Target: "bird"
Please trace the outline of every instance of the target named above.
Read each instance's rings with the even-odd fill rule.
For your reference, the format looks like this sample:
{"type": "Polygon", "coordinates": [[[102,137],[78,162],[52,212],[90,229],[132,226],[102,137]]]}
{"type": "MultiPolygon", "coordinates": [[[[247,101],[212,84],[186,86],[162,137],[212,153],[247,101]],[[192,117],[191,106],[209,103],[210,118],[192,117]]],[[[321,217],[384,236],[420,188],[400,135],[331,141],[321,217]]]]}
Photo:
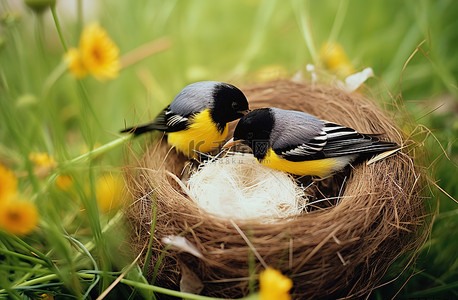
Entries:
{"type": "Polygon", "coordinates": [[[262,165],[295,175],[305,176],[309,175],[324,178],[342,170],[357,159],[399,148],[396,143],[382,141],[374,134],[362,134],[351,128],[320,119],[314,116],[301,111],[287,110],[272,107],[253,110],[240,119],[234,130],[233,137],[221,148],[226,149],[241,143],[251,148],[254,156],[262,165]]]}
{"type": "Polygon", "coordinates": [[[120,133],[130,133],[137,136],[150,131],[157,131],[164,132],[167,136],[167,142],[181,152],[190,158],[197,158],[200,153],[205,153],[210,152],[218,148],[224,141],[228,134],[228,123],[238,119],[249,112],[249,107],[248,102],[243,92],[233,85],[226,83],[214,81],[201,81],[190,84],[184,88],[176,95],[171,104],[161,111],[151,122],[124,129],[120,133]]]}

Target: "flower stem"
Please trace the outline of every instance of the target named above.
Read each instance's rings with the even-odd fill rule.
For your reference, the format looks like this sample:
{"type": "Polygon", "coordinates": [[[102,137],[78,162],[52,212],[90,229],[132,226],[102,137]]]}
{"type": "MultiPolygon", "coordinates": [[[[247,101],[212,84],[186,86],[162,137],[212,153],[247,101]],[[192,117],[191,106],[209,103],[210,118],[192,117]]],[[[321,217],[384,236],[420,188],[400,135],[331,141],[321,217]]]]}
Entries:
{"type": "MultiPolygon", "coordinates": [[[[122,278],[120,282],[129,286],[144,290],[151,291],[167,295],[185,299],[196,300],[221,300],[221,298],[216,298],[177,291],[144,283],[122,278]]],[[[48,282],[59,278],[56,274],[51,274],[36,278],[25,282],[20,285],[16,286],[16,288],[21,287],[31,286],[42,283],[48,282]]],[[[96,274],[91,274],[78,272],[76,275],[83,279],[94,279],[96,276],[96,274]]],[[[249,299],[253,299],[253,294],[247,297],[242,299],[248,300],[249,299]]],[[[0,290],[0,294],[5,292],[7,290],[4,289],[0,290]]]]}
{"type": "Polygon", "coordinates": [[[340,0],[339,5],[334,21],[328,40],[331,42],[335,42],[340,31],[342,27],[343,21],[344,21],[348,6],[348,0],[340,0]]]}
{"type": "Polygon", "coordinates": [[[313,38],[313,35],[310,26],[310,22],[308,14],[308,7],[305,6],[308,4],[306,1],[298,0],[292,0],[293,6],[296,6],[295,9],[297,21],[298,23],[305,41],[311,57],[314,64],[318,65],[319,61],[316,49],[313,38]]]}
{"type": "Polygon", "coordinates": [[[54,265],[50,258],[38,250],[32,247],[21,239],[14,235],[10,235],[12,234],[8,235],[18,244],[26,249],[32,253],[33,253],[43,260],[46,263],[52,268],[54,267],[54,265]]]}
{"type": "MultiPolygon", "coordinates": [[[[118,212],[104,227],[102,230],[102,234],[103,234],[108,231],[111,227],[118,223],[122,218],[123,216],[122,212],[118,212]]],[[[83,245],[83,246],[88,252],[93,250],[95,246],[95,245],[93,241],[89,241],[89,242],[83,245]]],[[[78,260],[83,253],[82,252],[78,252],[75,256],[74,259],[75,262],[78,261],[78,260]]]]}
{"type": "Polygon", "coordinates": [[[261,2],[261,3],[256,14],[251,35],[250,42],[247,47],[244,54],[238,64],[234,68],[231,74],[231,77],[243,75],[247,72],[249,65],[256,56],[263,45],[263,41],[265,37],[267,31],[265,29],[266,27],[272,19],[272,16],[274,12],[277,1],[275,0],[265,0],[261,2]]]}
{"type": "Polygon", "coordinates": [[[87,160],[90,160],[111,150],[118,147],[119,146],[130,140],[134,137],[134,136],[130,134],[121,137],[106,144],[90,151],[75,158],[68,161],[62,163],[63,168],[67,168],[74,165],[87,160]]]}
{"type": "MultiPolygon", "coordinates": [[[[126,279],[121,279],[120,282],[133,287],[145,290],[157,292],[159,293],[177,297],[179,298],[195,300],[217,300],[221,298],[215,298],[187,293],[181,292],[160,287],[147,284],[126,279]]],[[[31,286],[58,279],[58,276],[55,274],[50,274],[33,279],[25,282],[20,285],[16,286],[16,288],[21,287],[31,286]]],[[[83,279],[93,279],[97,276],[94,274],[80,273],[76,273],[76,275],[83,279]]],[[[5,289],[0,290],[0,294],[5,292],[5,289]]]]}
{"type": "Polygon", "coordinates": [[[13,271],[28,272],[36,274],[39,273],[49,273],[49,270],[41,269],[37,269],[34,267],[25,267],[9,265],[0,265],[0,270],[13,271]]]}
{"type": "MultiPolygon", "coordinates": [[[[141,289],[146,290],[152,291],[167,295],[185,299],[196,300],[217,300],[221,298],[216,298],[204,296],[172,290],[156,286],[130,280],[126,279],[121,279],[120,282],[133,287],[141,289]]],[[[91,279],[95,276],[92,274],[87,274],[77,273],[82,278],[91,279]]]]}
{"type": "Polygon", "coordinates": [[[77,0],[77,27],[76,25],[77,31],[77,35],[78,37],[82,30],[83,18],[83,1],[81,0],[77,0]]]}
{"type": "Polygon", "coordinates": [[[52,15],[54,20],[57,31],[65,52],[67,52],[68,49],[64,38],[62,32],[61,28],[60,23],[57,16],[56,7],[55,5],[52,5],[51,8],[52,15]]]}
{"type": "Polygon", "coordinates": [[[44,99],[46,99],[52,87],[56,82],[66,71],[68,67],[66,62],[63,59],[62,61],[48,76],[45,81],[43,85],[42,94],[44,99]]]}
{"type": "Polygon", "coordinates": [[[44,265],[48,264],[44,261],[38,258],[33,257],[15,252],[0,248],[0,253],[4,255],[13,256],[22,259],[30,261],[39,264],[44,265]]]}

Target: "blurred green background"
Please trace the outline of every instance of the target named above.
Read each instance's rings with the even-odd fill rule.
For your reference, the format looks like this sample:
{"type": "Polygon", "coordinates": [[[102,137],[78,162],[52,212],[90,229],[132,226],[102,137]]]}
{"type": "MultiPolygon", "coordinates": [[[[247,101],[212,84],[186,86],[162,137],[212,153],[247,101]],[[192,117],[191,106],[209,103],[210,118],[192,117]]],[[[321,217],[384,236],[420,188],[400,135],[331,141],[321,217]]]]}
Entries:
{"type": "MultiPolygon", "coordinates": [[[[452,0],[390,1],[297,1],[254,0],[208,1],[201,0],[179,1],[174,0],[96,1],[58,0],[56,9],[66,44],[77,47],[81,29],[92,21],[98,21],[119,47],[121,56],[156,39],[165,38],[170,47],[124,68],[117,79],[101,82],[89,77],[78,83],[69,73],[58,79],[49,90],[45,90],[51,74],[61,62],[64,51],[49,8],[37,15],[20,0],[4,1],[0,5],[1,26],[0,31],[0,117],[0,160],[18,170],[27,170],[30,163],[27,158],[30,151],[51,153],[57,162],[67,161],[98,145],[103,145],[117,138],[120,128],[153,118],[187,84],[200,80],[220,80],[242,85],[260,80],[267,67],[284,77],[290,77],[302,70],[306,81],[310,78],[304,67],[311,63],[324,70],[319,54],[322,44],[329,41],[341,44],[356,71],[372,67],[377,78],[369,79],[370,96],[387,108],[402,127],[406,124],[405,115],[397,112],[395,103],[404,105],[413,121],[430,129],[433,134],[424,140],[427,156],[426,168],[438,185],[454,198],[458,198],[457,154],[458,118],[458,2],[452,0]]],[[[399,298],[458,299],[458,205],[432,185],[430,199],[424,199],[429,211],[437,210],[432,234],[415,263],[402,272],[402,262],[392,266],[383,283],[399,276],[397,280],[381,287],[370,296],[375,299],[399,298]]],[[[118,169],[124,162],[122,150],[118,148],[107,153],[96,161],[78,166],[74,171],[84,178],[89,168],[99,172],[118,169]]],[[[41,183],[31,175],[21,183],[21,188],[40,194],[41,183]]],[[[415,128],[405,127],[405,131],[410,132],[415,128]]],[[[44,197],[56,197],[51,192],[44,197]]]]}

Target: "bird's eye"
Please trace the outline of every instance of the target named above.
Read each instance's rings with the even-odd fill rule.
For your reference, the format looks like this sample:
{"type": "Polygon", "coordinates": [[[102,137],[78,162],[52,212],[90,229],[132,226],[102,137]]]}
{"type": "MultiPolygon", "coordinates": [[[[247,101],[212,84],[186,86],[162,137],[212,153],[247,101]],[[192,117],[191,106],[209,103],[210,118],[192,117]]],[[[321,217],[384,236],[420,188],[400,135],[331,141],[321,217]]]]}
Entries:
{"type": "Polygon", "coordinates": [[[236,111],[237,111],[241,108],[240,107],[239,103],[235,102],[232,102],[232,109],[236,111]]]}

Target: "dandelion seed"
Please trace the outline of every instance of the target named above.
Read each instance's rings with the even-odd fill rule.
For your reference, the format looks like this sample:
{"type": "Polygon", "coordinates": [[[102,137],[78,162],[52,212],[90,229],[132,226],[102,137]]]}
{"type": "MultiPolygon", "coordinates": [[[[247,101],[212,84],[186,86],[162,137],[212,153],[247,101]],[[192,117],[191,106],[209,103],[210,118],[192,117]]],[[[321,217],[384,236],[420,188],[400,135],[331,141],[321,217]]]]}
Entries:
{"type": "Polygon", "coordinates": [[[327,68],[337,73],[338,75],[347,76],[355,73],[355,69],[349,60],[343,48],[340,44],[328,42],[322,45],[320,53],[320,58],[327,68]]]}
{"type": "Polygon", "coordinates": [[[25,235],[33,231],[36,226],[38,222],[38,213],[35,205],[27,201],[23,200],[11,200],[0,203],[0,228],[5,231],[16,235],[21,236],[25,235]]]}
{"type": "Polygon", "coordinates": [[[259,278],[260,286],[260,300],[287,300],[292,299],[288,292],[293,286],[292,280],[283,275],[279,271],[272,268],[268,268],[260,274],[260,280],[259,278]]]}
{"type": "Polygon", "coordinates": [[[1,203],[8,200],[11,196],[15,195],[17,190],[17,179],[13,172],[7,168],[0,164],[0,203],[1,203]]]}
{"type": "Polygon", "coordinates": [[[96,186],[96,196],[99,210],[103,212],[107,212],[120,206],[122,202],[122,191],[124,184],[122,178],[118,176],[114,176],[110,174],[101,176],[97,181],[96,186]]]}

